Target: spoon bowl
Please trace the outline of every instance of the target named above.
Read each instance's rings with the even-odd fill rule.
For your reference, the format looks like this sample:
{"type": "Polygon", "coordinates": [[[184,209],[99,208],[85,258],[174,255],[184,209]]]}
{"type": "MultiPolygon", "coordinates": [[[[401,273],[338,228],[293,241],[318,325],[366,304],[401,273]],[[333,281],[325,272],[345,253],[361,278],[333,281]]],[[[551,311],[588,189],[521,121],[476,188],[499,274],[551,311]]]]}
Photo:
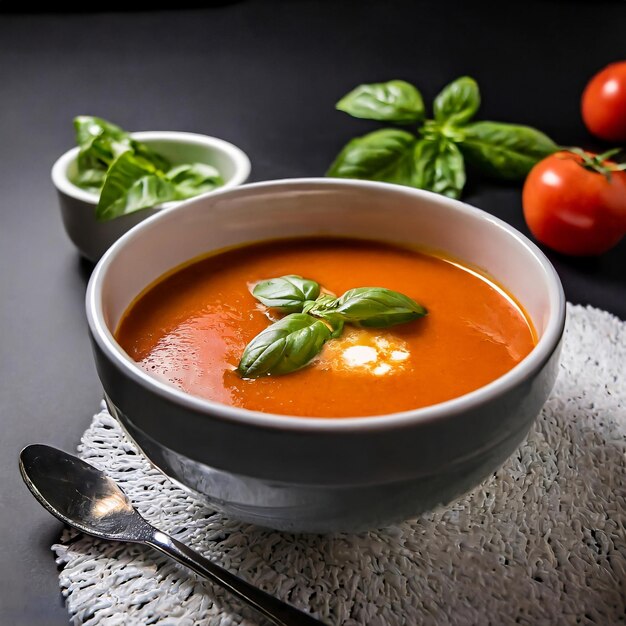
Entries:
{"type": "Polygon", "coordinates": [[[35,444],[24,448],[20,455],[20,471],[25,482],[38,501],[50,512],[62,521],[82,531],[98,538],[132,542],[144,541],[145,536],[139,532],[141,528],[147,529],[149,525],[136,511],[128,497],[114,481],[98,469],[76,457],[50,446],[39,444],[35,444]]]}

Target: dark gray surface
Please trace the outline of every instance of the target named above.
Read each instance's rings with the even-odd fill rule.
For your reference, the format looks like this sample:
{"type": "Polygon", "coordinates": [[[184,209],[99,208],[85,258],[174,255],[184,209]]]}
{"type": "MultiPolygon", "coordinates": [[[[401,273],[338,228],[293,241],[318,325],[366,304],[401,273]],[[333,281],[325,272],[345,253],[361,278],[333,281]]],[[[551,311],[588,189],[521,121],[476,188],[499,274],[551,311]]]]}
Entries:
{"type": "MultiPolygon", "coordinates": [[[[608,62],[626,57],[623,29],[626,19],[626,4],[594,2],[401,2],[283,2],[228,2],[208,9],[142,13],[101,13],[28,15],[0,13],[0,327],[2,331],[0,371],[0,475],[0,625],[67,624],[50,547],[61,527],[32,499],[18,475],[17,456],[21,446],[38,441],[73,450],[99,404],[100,392],[87,337],[82,298],[91,267],[79,259],[63,231],[49,171],[54,159],[73,144],[71,118],[78,114],[98,114],[132,130],[185,130],[215,135],[236,143],[252,157],[253,180],[322,174],[347,138],[367,131],[372,125],[334,111],[334,101],[358,83],[402,77],[418,84],[429,101],[443,84],[464,72],[477,78],[483,90],[482,117],[536,125],[561,143],[598,147],[584,130],[578,112],[580,93],[588,77],[608,62]]],[[[626,320],[626,243],[599,259],[574,261],[550,254],[563,280],[569,300],[608,309],[626,320]]],[[[501,217],[523,230],[519,188],[472,182],[464,199],[501,217]]],[[[0,11],[13,8],[0,2],[0,11]]]]}

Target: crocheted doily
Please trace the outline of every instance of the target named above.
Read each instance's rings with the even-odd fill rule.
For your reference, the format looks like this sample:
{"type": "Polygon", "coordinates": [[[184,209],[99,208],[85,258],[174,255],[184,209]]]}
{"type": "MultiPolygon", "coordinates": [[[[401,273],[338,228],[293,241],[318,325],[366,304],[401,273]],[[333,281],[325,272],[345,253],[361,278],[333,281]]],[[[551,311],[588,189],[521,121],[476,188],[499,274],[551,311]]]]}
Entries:
{"type": "MultiPolygon", "coordinates": [[[[260,587],[331,624],[384,626],[406,624],[595,624],[605,626],[626,621],[626,323],[601,310],[570,305],[558,384],[526,440],[498,471],[477,488],[448,507],[391,527],[366,533],[323,536],[285,534],[233,521],[214,511],[167,480],[140,455],[104,408],[96,415],[79,448],[80,456],[109,474],[120,483],[147,520],[260,587]]],[[[97,625],[220,626],[259,623],[259,618],[224,592],[153,550],[141,546],[98,541],[67,529],[53,549],[60,567],[60,583],[73,624],[97,625]]]]}

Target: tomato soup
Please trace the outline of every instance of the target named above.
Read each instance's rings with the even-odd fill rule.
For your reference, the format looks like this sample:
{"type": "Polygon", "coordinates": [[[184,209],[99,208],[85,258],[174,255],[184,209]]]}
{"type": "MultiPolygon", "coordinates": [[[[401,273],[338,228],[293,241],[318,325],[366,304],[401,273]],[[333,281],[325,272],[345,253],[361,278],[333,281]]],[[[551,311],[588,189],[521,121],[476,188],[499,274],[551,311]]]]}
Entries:
{"type": "Polygon", "coordinates": [[[191,263],[166,275],[142,293],[125,313],[115,336],[122,347],[146,372],[193,395],[245,409],[296,416],[335,417],[370,416],[415,409],[452,399],[493,381],[521,361],[535,346],[535,335],[531,323],[514,299],[486,276],[455,261],[403,247],[376,242],[336,238],[309,238],[265,242],[223,251],[191,263]],[[403,293],[427,308],[427,316],[385,329],[346,326],[340,337],[327,342],[318,356],[304,368],[286,375],[244,379],[235,371],[247,344],[281,315],[262,305],[250,292],[257,282],[293,273],[317,281],[323,289],[337,295],[356,287],[382,287],[403,293]]]}

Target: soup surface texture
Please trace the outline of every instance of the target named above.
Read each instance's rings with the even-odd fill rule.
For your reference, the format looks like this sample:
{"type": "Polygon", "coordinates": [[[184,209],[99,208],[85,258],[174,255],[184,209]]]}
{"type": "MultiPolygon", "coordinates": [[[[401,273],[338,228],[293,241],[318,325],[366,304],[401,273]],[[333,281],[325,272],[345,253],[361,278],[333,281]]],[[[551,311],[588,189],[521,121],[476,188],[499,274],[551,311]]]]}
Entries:
{"type": "Polygon", "coordinates": [[[146,290],[127,310],[115,335],[119,343],[146,372],[189,393],[229,405],[271,413],[299,416],[334,417],[369,416],[409,410],[445,401],[477,389],[504,374],[527,355],[535,344],[533,329],[518,305],[501,289],[479,273],[451,261],[398,246],[340,238],[313,238],[258,243],[217,253],[174,271],[146,290]],[[247,343],[281,315],[263,306],[249,292],[258,281],[294,273],[314,280],[337,296],[354,287],[385,287],[405,294],[428,308],[428,316],[386,329],[364,329],[347,326],[340,338],[329,341],[311,365],[290,374],[245,380],[235,370],[247,343]]]}

